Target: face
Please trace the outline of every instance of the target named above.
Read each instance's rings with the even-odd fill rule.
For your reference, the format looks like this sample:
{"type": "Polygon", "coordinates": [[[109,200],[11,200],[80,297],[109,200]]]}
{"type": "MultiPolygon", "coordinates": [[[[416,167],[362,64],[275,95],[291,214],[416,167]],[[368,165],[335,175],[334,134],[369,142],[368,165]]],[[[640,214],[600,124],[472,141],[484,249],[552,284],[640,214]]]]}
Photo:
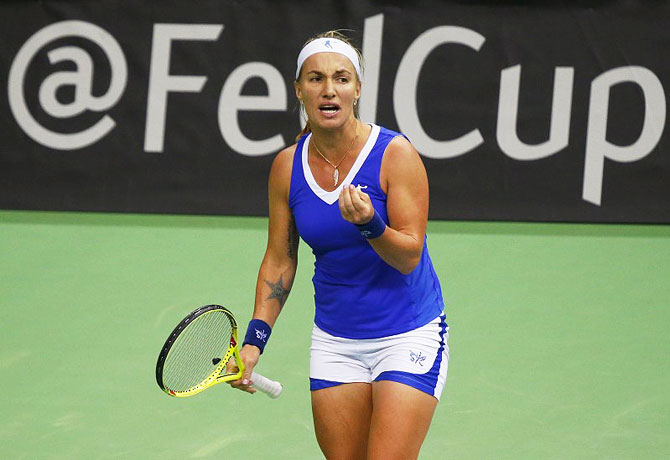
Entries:
{"type": "Polygon", "coordinates": [[[299,80],[295,84],[296,95],[304,104],[305,110],[310,124],[325,128],[335,128],[344,126],[346,122],[354,118],[354,103],[360,96],[361,85],[353,65],[347,57],[336,53],[316,53],[303,62],[299,80]]]}

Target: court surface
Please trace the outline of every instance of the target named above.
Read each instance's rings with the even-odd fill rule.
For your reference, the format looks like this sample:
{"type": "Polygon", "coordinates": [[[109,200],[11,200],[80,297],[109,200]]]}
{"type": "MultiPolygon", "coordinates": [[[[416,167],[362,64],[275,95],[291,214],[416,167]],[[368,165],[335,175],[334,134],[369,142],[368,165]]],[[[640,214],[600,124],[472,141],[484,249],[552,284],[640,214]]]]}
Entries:
{"type": "MultiPolygon", "coordinates": [[[[243,326],[251,316],[256,273],[265,248],[266,218],[126,215],[0,211],[0,459],[322,459],[313,433],[308,387],[308,351],[313,309],[311,278],[314,258],[302,241],[297,280],[257,370],[284,383],[284,394],[277,400],[244,394],[221,385],[192,398],[172,399],[158,389],[154,375],[156,357],[168,333],[189,310],[206,303],[221,303],[234,311],[243,326]]],[[[670,458],[670,226],[430,222],[428,245],[445,293],[452,351],[448,380],[420,459],[655,459],[670,458]]]]}

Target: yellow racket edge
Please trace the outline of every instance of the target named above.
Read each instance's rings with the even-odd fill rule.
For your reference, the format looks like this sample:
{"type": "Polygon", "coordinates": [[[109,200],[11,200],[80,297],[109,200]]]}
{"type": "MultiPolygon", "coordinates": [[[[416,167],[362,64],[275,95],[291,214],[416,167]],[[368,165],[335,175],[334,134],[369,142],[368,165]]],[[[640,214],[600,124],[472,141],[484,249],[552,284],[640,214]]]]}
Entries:
{"type": "MultiPolygon", "coordinates": [[[[192,311],[175,329],[166,342],[160,355],[156,373],[159,386],[167,395],[180,398],[193,396],[215,385],[240,379],[244,372],[245,366],[240,357],[237,332],[237,323],[233,314],[226,308],[219,305],[208,305],[192,311]],[[215,311],[224,312],[229,318],[232,327],[230,344],[224,356],[213,371],[199,383],[185,390],[175,390],[165,387],[162,382],[162,364],[166,359],[172,344],[177,340],[180,334],[190,323],[200,316],[209,314],[215,311]],[[239,369],[233,373],[223,373],[232,357],[239,369]]],[[[252,372],[252,386],[272,398],[276,398],[281,394],[283,387],[279,382],[269,379],[255,372],[252,372]]]]}
{"type": "Polygon", "coordinates": [[[200,383],[183,391],[175,391],[167,388],[163,388],[164,392],[169,395],[180,398],[193,396],[215,385],[240,379],[242,377],[244,369],[242,365],[237,372],[222,374],[221,373],[234,354],[239,367],[239,365],[241,362],[237,348],[231,346],[224,357],[212,373],[200,383]]]}

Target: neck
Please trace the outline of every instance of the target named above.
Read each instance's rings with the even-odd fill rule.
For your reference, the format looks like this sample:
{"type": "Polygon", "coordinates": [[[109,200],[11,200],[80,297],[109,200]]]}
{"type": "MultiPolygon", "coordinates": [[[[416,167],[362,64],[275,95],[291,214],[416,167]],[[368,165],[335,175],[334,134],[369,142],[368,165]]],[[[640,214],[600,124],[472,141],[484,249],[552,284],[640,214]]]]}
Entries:
{"type": "Polygon", "coordinates": [[[359,132],[361,131],[358,125],[360,122],[354,118],[340,129],[332,130],[328,130],[317,128],[312,128],[312,142],[316,145],[319,152],[333,162],[340,160],[343,156],[347,154],[350,146],[359,132]]]}

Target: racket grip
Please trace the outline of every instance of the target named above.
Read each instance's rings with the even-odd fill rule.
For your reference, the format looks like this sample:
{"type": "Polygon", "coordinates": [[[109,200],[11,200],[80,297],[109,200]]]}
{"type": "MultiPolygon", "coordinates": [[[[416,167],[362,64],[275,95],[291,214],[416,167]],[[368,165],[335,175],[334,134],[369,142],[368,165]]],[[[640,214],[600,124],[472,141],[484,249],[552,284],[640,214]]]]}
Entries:
{"type": "Polygon", "coordinates": [[[283,388],[281,383],[267,378],[262,375],[252,371],[251,379],[253,383],[253,387],[262,392],[266,394],[270,397],[274,399],[280,396],[283,388]]]}

